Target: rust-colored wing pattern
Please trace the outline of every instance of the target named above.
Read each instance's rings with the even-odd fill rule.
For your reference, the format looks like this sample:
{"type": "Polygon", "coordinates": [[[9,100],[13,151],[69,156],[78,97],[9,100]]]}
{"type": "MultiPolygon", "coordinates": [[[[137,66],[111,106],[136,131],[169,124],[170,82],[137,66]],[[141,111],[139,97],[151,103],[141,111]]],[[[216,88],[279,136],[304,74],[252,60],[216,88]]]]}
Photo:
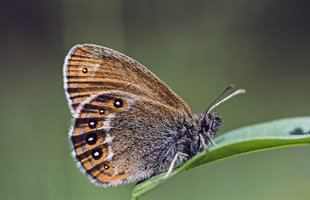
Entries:
{"type": "Polygon", "coordinates": [[[193,117],[193,113],[187,104],[176,94],[157,77],[151,72],[138,62],[127,56],[111,49],[95,45],[77,45],[72,48],[65,59],[64,70],[64,86],[68,100],[70,104],[69,106],[72,114],[76,113],[79,108],[79,105],[93,95],[97,94],[99,92],[113,90],[125,91],[137,95],[171,106],[172,108],[184,110],[190,117],[193,117]]]}

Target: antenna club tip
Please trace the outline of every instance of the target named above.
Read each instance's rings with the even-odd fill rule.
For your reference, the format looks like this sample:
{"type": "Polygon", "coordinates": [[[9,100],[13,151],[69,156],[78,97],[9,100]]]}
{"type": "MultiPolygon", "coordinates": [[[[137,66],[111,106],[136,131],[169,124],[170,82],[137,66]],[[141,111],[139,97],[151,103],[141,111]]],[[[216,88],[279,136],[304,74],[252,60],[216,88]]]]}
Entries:
{"type": "Polygon", "coordinates": [[[239,94],[246,93],[246,90],[242,89],[240,89],[234,92],[225,98],[221,100],[215,104],[214,103],[229,89],[233,88],[233,85],[232,85],[228,87],[227,87],[218,98],[215,99],[215,101],[212,101],[214,102],[210,105],[206,111],[207,116],[208,115],[212,109],[216,107],[222,103],[235,96],[239,94]]]}
{"type": "Polygon", "coordinates": [[[227,87],[227,91],[229,89],[233,89],[234,87],[234,85],[231,85],[227,87]]]}
{"type": "Polygon", "coordinates": [[[246,93],[246,90],[244,89],[240,89],[236,91],[236,93],[241,94],[246,93]]]}

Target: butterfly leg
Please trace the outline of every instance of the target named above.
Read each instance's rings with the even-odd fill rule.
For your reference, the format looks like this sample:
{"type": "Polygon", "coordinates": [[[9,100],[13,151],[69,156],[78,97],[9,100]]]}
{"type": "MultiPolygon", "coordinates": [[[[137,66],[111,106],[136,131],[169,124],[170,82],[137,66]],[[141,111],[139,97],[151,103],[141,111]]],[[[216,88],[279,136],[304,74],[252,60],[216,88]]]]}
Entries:
{"type": "MultiPolygon", "coordinates": [[[[208,148],[207,144],[206,144],[204,139],[202,135],[203,134],[199,134],[200,139],[205,150],[208,151],[209,148],[208,148]]],[[[212,139],[210,135],[207,135],[207,137],[214,146],[218,146],[212,139]]]]}
{"type": "Polygon", "coordinates": [[[202,134],[199,134],[200,139],[203,146],[206,151],[208,151],[208,146],[207,146],[203,137],[202,134]]]}
{"type": "Polygon", "coordinates": [[[210,141],[212,144],[212,145],[217,146],[218,146],[212,139],[209,133],[208,132],[207,136],[210,141]]]}
{"type": "Polygon", "coordinates": [[[177,160],[177,158],[179,155],[188,156],[187,154],[181,152],[177,152],[171,163],[171,164],[165,176],[160,179],[160,180],[164,180],[165,179],[170,175],[177,160]]]}

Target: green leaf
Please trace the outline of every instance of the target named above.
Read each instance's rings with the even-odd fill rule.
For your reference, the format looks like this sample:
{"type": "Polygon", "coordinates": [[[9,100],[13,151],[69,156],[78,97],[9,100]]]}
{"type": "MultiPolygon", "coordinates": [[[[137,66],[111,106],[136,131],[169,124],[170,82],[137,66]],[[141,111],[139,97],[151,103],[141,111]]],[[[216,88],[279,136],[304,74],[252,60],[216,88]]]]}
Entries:
{"type": "Polygon", "coordinates": [[[182,172],[210,162],[246,153],[280,147],[296,145],[304,145],[310,143],[310,117],[295,117],[297,118],[292,118],[277,120],[265,123],[240,128],[221,135],[213,140],[218,146],[209,146],[210,148],[208,152],[202,152],[184,164],[176,170],[172,172],[168,178],[164,180],[159,179],[165,175],[165,173],[160,174],[149,179],[135,186],[132,193],[132,200],[135,200],[151,191],[176,175],[182,172]]]}

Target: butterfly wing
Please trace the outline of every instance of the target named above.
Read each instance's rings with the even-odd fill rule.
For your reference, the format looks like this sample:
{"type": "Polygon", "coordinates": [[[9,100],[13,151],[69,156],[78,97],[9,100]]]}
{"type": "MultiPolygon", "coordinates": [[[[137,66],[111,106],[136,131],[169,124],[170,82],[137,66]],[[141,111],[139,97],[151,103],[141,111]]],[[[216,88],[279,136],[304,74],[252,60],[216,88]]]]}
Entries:
{"type": "Polygon", "coordinates": [[[158,101],[163,104],[168,105],[176,109],[182,109],[191,117],[193,117],[193,113],[187,104],[155,75],[138,62],[127,56],[111,49],[95,45],[84,44],[86,45],[77,45],[72,48],[65,59],[64,68],[64,86],[72,115],[75,114],[81,103],[99,92],[113,90],[126,91],[133,94],[145,97],[151,100],[158,101]]]}
{"type": "Polygon", "coordinates": [[[69,134],[73,145],[73,154],[78,160],[84,172],[96,183],[103,186],[114,186],[124,183],[147,178],[170,165],[171,157],[175,155],[174,148],[175,142],[184,128],[183,122],[194,117],[192,112],[186,103],[158,78],[138,62],[122,54],[107,48],[94,45],[77,45],[71,49],[65,60],[64,69],[64,86],[70,109],[75,121],[69,134]]]}
{"type": "Polygon", "coordinates": [[[184,131],[183,123],[186,119],[186,113],[178,111],[168,106],[152,100],[125,92],[116,91],[100,92],[82,103],[80,111],[77,115],[73,127],[70,132],[71,139],[74,149],[73,154],[78,160],[83,170],[90,178],[94,182],[104,187],[113,186],[125,183],[148,178],[169,166],[172,158],[175,154],[176,144],[180,132],[184,131]]]}

